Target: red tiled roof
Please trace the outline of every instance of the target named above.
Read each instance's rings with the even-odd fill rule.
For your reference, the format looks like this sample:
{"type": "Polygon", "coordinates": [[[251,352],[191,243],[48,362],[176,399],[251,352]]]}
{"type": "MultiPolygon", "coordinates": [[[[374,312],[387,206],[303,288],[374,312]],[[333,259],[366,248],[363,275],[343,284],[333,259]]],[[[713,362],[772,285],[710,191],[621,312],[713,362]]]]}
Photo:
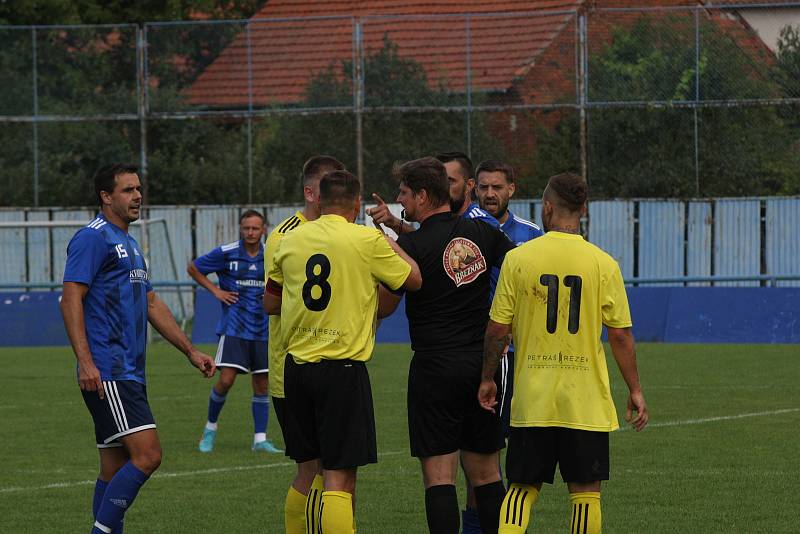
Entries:
{"type": "Polygon", "coordinates": [[[759,9],[766,7],[768,9],[775,7],[795,7],[796,9],[796,0],[715,0],[703,2],[705,5],[710,6],[720,5],[718,6],[737,5],[746,6],[755,4],[759,6],[759,9]],[[794,6],[789,5],[791,4],[795,4],[794,6]]]}
{"type": "MultiPolygon", "coordinates": [[[[354,16],[361,20],[365,55],[374,53],[381,48],[385,36],[396,44],[401,57],[412,58],[424,68],[430,85],[463,94],[467,85],[466,18],[451,15],[476,14],[470,21],[470,72],[473,91],[506,92],[533,67],[546,71],[548,80],[532,87],[528,81],[523,99],[529,102],[554,102],[574,94],[575,16],[554,11],[575,11],[584,7],[670,6],[695,4],[688,0],[539,0],[473,1],[361,0],[271,0],[251,19],[250,38],[252,45],[252,89],[254,105],[293,105],[302,102],[309,80],[333,66],[340,78],[351,75],[340,71],[342,63],[353,59],[354,16]],[[557,45],[560,59],[545,51],[557,45]],[[298,17],[330,17],[302,20],[298,17]]],[[[248,78],[247,37],[242,31],[184,93],[191,104],[218,108],[247,107],[250,82],[248,78]]],[[[764,49],[759,39],[741,23],[732,20],[727,23],[744,49],[764,49]]]]}
{"type": "MultiPolygon", "coordinates": [[[[483,91],[500,91],[508,89],[513,79],[525,72],[565,26],[570,25],[574,31],[574,16],[564,14],[530,17],[522,16],[484,15],[490,13],[577,10],[582,0],[432,1],[423,3],[412,0],[356,1],[271,0],[251,21],[253,104],[259,106],[274,104],[296,104],[302,100],[309,80],[332,66],[338,67],[353,56],[353,17],[362,17],[363,46],[367,55],[382,48],[384,35],[396,44],[401,57],[412,57],[424,67],[430,84],[438,86],[441,81],[450,91],[463,92],[466,86],[466,30],[464,17],[413,17],[420,15],[484,14],[470,20],[472,89],[483,91]],[[301,21],[297,17],[339,16],[343,17],[301,21]],[[282,17],[295,19],[283,21],[268,20],[282,17]]],[[[242,107],[248,104],[248,80],[246,36],[241,33],[198,78],[185,92],[191,104],[217,107],[242,107]]]]}

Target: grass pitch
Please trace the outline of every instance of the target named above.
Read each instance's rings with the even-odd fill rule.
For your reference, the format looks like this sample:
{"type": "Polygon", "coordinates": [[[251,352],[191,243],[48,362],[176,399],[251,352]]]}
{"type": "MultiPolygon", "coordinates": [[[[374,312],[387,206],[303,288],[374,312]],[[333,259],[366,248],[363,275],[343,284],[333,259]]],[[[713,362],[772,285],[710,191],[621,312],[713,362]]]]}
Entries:
{"type": "MultiPolygon", "coordinates": [[[[611,480],[603,486],[603,518],[605,533],[787,533],[800,531],[797,519],[797,486],[800,470],[795,453],[800,422],[800,346],[639,344],[640,373],[651,414],[651,426],[641,435],[627,429],[611,435],[611,480]]],[[[163,465],[143,489],[126,518],[126,533],[282,533],[283,498],[295,469],[284,456],[251,453],[250,377],[240,377],[222,412],[216,450],[206,456],[195,449],[205,421],[208,393],[213,382],[203,380],[171,346],[151,345],[148,360],[148,390],[164,451],[163,465]]],[[[0,533],[80,533],[90,531],[92,491],[98,465],[92,427],[74,378],[74,358],[67,348],[0,349],[4,370],[0,388],[0,533]]],[[[381,345],[369,366],[373,387],[378,435],[379,463],[359,470],[356,522],[360,533],[426,533],[422,482],[418,462],[409,456],[405,410],[405,390],[410,351],[406,345],[381,345]]],[[[567,532],[569,508],[566,487],[558,481],[553,487],[545,486],[534,512],[529,532],[567,532]]],[[[612,386],[618,409],[623,409],[626,389],[611,358],[612,386]]],[[[268,434],[275,443],[283,444],[273,413],[268,434]]],[[[459,484],[460,500],[463,505],[463,483],[459,484]]]]}

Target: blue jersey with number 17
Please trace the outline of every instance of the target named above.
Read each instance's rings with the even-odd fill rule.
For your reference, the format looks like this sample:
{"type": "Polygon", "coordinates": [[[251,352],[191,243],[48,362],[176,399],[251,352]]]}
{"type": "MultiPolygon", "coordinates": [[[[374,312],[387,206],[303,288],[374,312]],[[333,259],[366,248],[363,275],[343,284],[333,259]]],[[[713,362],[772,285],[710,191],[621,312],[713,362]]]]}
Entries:
{"type": "Polygon", "coordinates": [[[99,371],[103,381],[130,380],[145,384],[145,359],[148,306],[147,293],[152,290],[148,277],[147,267],[136,240],[126,232],[100,214],[90,223],[75,234],[67,247],[67,257],[63,281],[80,283],[89,287],[83,303],[85,330],[93,360],[99,371]]]}
{"type": "Polygon", "coordinates": [[[253,341],[266,341],[268,320],[262,304],[265,283],[264,258],[264,245],[260,245],[258,253],[252,257],[248,253],[242,240],[223,245],[196,259],[194,263],[198,270],[205,275],[212,273],[217,273],[220,289],[238,293],[238,301],[232,305],[222,303],[222,314],[216,328],[217,336],[225,335],[253,341]]]}

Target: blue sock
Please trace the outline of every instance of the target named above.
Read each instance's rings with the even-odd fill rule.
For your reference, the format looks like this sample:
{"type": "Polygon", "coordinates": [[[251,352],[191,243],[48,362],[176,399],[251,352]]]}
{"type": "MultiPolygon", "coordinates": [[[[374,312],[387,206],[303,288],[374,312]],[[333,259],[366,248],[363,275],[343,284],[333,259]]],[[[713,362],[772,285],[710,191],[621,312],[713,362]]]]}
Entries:
{"type": "Polygon", "coordinates": [[[98,511],[100,507],[103,497],[108,486],[109,482],[103,481],[97,478],[96,482],[94,492],[92,507],[93,518],[96,519],[98,511]]]}
{"type": "Polygon", "coordinates": [[[268,425],[269,413],[269,395],[253,395],[252,400],[252,412],[254,423],[254,434],[265,433],[268,425]]]}
{"type": "Polygon", "coordinates": [[[224,405],[226,399],[226,395],[222,395],[216,392],[216,390],[212,387],[209,400],[208,415],[208,422],[212,423],[216,423],[218,419],[220,413],[224,405]]]}
{"type": "Polygon", "coordinates": [[[144,473],[128,461],[114,476],[108,484],[96,515],[95,522],[91,534],[121,533],[122,520],[126,511],[132,504],[142,485],[148,480],[149,476],[144,473]]]}
{"type": "Polygon", "coordinates": [[[462,513],[462,534],[480,534],[482,532],[478,513],[476,509],[469,506],[466,506],[462,513]]]}

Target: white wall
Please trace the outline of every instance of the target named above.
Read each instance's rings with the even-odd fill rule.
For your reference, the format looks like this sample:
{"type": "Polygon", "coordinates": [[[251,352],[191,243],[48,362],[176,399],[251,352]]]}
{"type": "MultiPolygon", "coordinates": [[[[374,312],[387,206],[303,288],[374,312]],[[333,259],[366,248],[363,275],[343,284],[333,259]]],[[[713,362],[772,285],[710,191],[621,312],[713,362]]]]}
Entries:
{"type": "Polygon", "coordinates": [[[796,7],[791,7],[787,8],[767,8],[739,9],[738,11],[746,21],[759,35],[762,40],[773,52],[777,52],[777,43],[779,38],[780,30],[787,25],[792,25],[796,26],[800,25],[800,8],[796,7]]]}

